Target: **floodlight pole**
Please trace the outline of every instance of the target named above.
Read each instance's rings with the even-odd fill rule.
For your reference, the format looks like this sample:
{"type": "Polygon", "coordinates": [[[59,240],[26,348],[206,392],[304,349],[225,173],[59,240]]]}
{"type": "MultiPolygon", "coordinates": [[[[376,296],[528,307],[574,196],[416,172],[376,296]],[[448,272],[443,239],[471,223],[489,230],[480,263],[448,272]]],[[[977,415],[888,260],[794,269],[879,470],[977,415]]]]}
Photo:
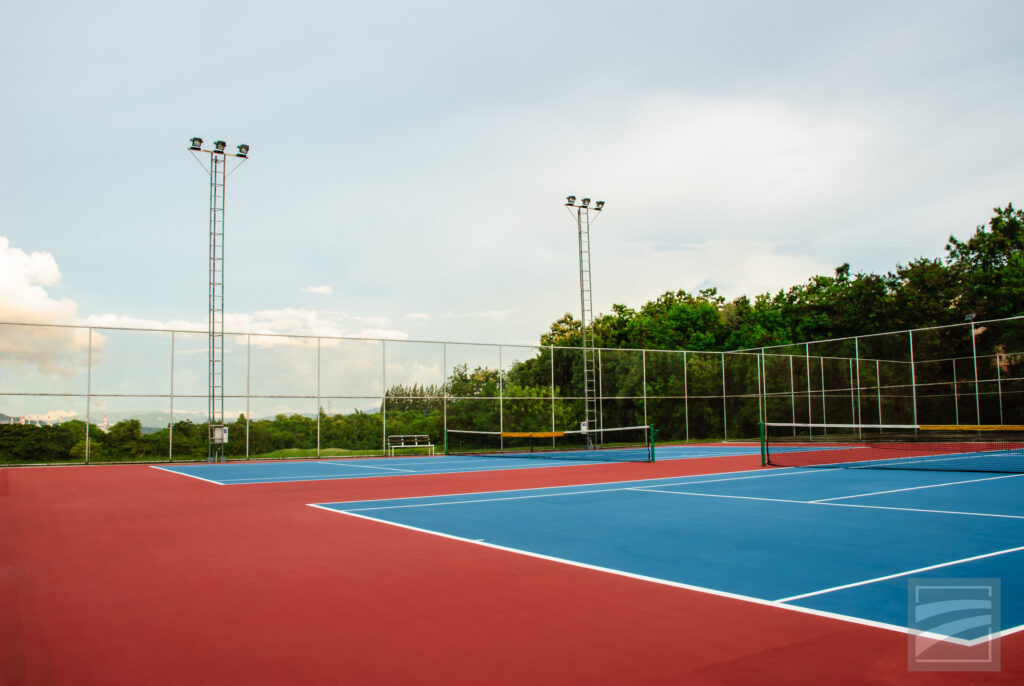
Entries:
{"type": "MultiPolygon", "coordinates": [[[[579,267],[581,307],[581,327],[584,369],[585,431],[599,427],[596,391],[597,385],[596,355],[594,342],[589,231],[591,223],[591,211],[595,212],[594,221],[603,208],[605,201],[598,201],[592,208],[590,198],[583,198],[577,206],[575,196],[567,196],[565,206],[576,221],[578,232],[579,267]]],[[[586,434],[587,448],[594,447],[590,434],[586,434]]]]}
{"type": "Polygon", "coordinates": [[[225,141],[215,141],[213,149],[202,149],[202,138],[192,137],[189,149],[192,155],[208,174],[210,179],[209,232],[209,339],[208,362],[209,391],[208,398],[208,462],[225,462],[224,446],[228,439],[227,428],[224,421],[224,226],[226,177],[248,159],[249,145],[238,145],[238,153],[227,153],[225,141]],[[227,157],[233,157],[240,160],[229,173],[227,157]],[[209,154],[209,167],[201,161],[196,152],[209,154]]]}

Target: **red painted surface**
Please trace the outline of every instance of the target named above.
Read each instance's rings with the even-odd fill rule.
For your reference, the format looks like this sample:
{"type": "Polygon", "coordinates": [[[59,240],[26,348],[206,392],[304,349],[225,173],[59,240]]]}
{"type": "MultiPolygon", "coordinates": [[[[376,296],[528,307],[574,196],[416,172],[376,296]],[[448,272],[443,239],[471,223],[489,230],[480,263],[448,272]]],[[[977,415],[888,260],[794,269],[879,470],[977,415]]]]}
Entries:
{"type": "Polygon", "coordinates": [[[247,684],[895,684],[1024,683],[1024,634],[1003,639],[1001,673],[907,673],[907,638],[902,634],[668,587],[467,544],[306,507],[306,503],[496,490],[648,478],[754,468],[760,458],[742,457],[492,472],[223,487],[137,465],[0,469],[0,684],[247,684]]]}

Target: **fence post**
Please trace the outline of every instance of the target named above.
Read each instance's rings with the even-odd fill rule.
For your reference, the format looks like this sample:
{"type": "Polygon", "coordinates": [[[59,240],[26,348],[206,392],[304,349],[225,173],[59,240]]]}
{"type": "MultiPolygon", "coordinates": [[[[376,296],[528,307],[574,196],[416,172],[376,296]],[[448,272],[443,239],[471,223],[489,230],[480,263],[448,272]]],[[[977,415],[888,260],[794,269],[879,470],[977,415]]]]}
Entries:
{"type": "Polygon", "coordinates": [[[723,423],[723,440],[728,440],[727,421],[726,383],[725,368],[725,353],[722,351],[721,356],[722,395],[723,423]]]}
{"type": "Polygon", "coordinates": [[[960,422],[959,417],[958,381],[956,369],[956,357],[952,357],[953,379],[953,389],[954,401],[955,425],[959,426],[960,422]]]}
{"type": "MultiPolygon", "coordinates": [[[[854,372],[854,367],[853,360],[848,358],[849,378],[850,387],[851,415],[851,424],[857,424],[856,417],[857,416],[855,404],[854,372]]],[[[858,429],[858,435],[860,432],[858,429]]]]}
{"type": "MultiPolygon", "coordinates": [[[[811,389],[811,381],[810,379],[811,373],[809,351],[809,344],[805,342],[805,368],[807,383],[808,420],[808,424],[814,424],[813,419],[811,389]]],[[[813,435],[813,428],[809,426],[808,428],[809,434],[813,435]]]]}
{"type": "MultiPolygon", "coordinates": [[[[793,354],[788,355],[789,360],[790,376],[791,411],[791,422],[795,424],[796,423],[795,408],[795,389],[793,363],[793,354]]],[[[794,425],[793,430],[794,437],[796,434],[796,428],[794,425]]]]}
{"type": "Polygon", "coordinates": [[[88,464],[90,459],[90,436],[91,414],[91,399],[92,351],[93,328],[91,326],[88,331],[87,379],[87,403],[85,445],[85,464],[88,464]]]}
{"type": "Polygon", "coordinates": [[[971,329],[971,335],[974,381],[974,386],[976,410],[976,424],[982,424],[980,413],[980,405],[979,388],[976,343],[976,331],[973,318],[970,323],[971,329]]]}
{"type": "MultiPolygon", "coordinates": [[[[822,425],[827,424],[827,406],[825,386],[824,357],[820,357],[819,360],[821,381],[822,405],[822,425]]],[[[827,433],[827,429],[823,429],[823,433],[827,433]]]]}
{"type": "Polygon", "coordinates": [[[250,454],[250,433],[251,409],[251,334],[247,334],[247,355],[246,378],[246,448],[245,455],[247,460],[251,459],[250,454]]]}
{"type": "Polygon", "coordinates": [[[317,430],[316,457],[319,458],[321,454],[321,417],[322,411],[321,388],[321,339],[317,336],[316,361],[316,374],[317,396],[317,430]]]}
{"type": "Polygon", "coordinates": [[[501,451],[503,452],[503,435],[504,431],[503,416],[503,371],[502,346],[498,344],[498,375],[499,397],[499,431],[501,435],[499,435],[499,446],[501,451]]]}
{"type": "Polygon", "coordinates": [[[687,351],[683,351],[684,373],[684,413],[685,435],[686,441],[689,442],[689,424],[688,401],[688,381],[687,358],[687,351]]]}
{"type": "Polygon", "coordinates": [[[762,377],[764,370],[761,369],[764,362],[764,348],[761,348],[761,352],[755,354],[757,355],[754,359],[754,365],[757,369],[758,373],[758,422],[763,424],[765,421],[764,396],[764,380],[762,377]]]}
{"type": "Polygon", "coordinates": [[[174,396],[174,365],[175,343],[175,332],[171,330],[171,349],[170,380],[169,418],[168,430],[168,462],[173,461],[173,434],[174,396]]]}
{"type": "Polygon", "coordinates": [[[447,343],[442,343],[443,356],[442,373],[442,399],[443,421],[443,428],[445,440],[445,454],[447,454],[447,415],[448,393],[448,386],[447,382],[448,378],[447,367],[447,343]]]}
{"type": "Polygon", "coordinates": [[[646,348],[640,352],[642,352],[642,381],[643,403],[643,411],[644,415],[643,424],[648,427],[649,423],[648,421],[647,398],[646,369],[646,348]]]}
{"type": "Polygon", "coordinates": [[[881,379],[880,374],[880,361],[876,358],[876,394],[878,406],[878,424],[883,426],[882,413],[881,379]]]}
{"type": "MultiPolygon", "coordinates": [[[[550,357],[551,361],[550,368],[550,376],[551,380],[550,387],[551,409],[551,428],[552,432],[556,432],[555,423],[555,384],[554,345],[549,345],[550,357]]],[[[554,448],[556,439],[552,436],[552,447],[554,448]]]]}
{"type": "Polygon", "coordinates": [[[910,359],[911,371],[911,380],[913,419],[912,423],[916,426],[918,423],[917,400],[916,389],[916,373],[914,356],[913,337],[913,332],[912,330],[908,332],[910,359]]]}
{"type": "Polygon", "coordinates": [[[862,424],[862,408],[860,367],[859,348],[859,338],[854,336],[855,348],[856,370],[856,410],[854,419],[854,423],[859,425],[862,424]]]}
{"type": "Polygon", "coordinates": [[[1001,382],[1001,353],[997,352],[995,357],[997,377],[997,386],[999,410],[999,415],[1000,425],[1004,424],[1002,391],[1001,382]]]}

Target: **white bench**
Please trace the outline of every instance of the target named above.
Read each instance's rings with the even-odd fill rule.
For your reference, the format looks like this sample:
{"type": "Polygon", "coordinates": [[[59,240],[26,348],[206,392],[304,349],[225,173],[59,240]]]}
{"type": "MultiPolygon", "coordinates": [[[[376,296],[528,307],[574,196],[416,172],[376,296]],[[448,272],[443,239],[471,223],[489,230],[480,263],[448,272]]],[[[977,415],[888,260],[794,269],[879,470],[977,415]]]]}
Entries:
{"type": "Polygon", "coordinates": [[[389,456],[394,457],[396,448],[426,448],[429,450],[428,455],[435,455],[435,447],[428,435],[389,435],[387,438],[387,451],[389,456]]]}

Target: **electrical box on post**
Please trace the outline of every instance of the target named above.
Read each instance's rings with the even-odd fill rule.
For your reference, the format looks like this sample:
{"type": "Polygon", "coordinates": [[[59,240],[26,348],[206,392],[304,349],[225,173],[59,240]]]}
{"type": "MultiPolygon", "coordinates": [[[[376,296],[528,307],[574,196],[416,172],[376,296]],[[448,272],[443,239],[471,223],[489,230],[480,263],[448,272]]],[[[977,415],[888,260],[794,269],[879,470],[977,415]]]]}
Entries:
{"type": "Polygon", "coordinates": [[[215,444],[224,444],[228,443],[229,427],[221,425],[212,427],[211,442],[215,444]]]}

